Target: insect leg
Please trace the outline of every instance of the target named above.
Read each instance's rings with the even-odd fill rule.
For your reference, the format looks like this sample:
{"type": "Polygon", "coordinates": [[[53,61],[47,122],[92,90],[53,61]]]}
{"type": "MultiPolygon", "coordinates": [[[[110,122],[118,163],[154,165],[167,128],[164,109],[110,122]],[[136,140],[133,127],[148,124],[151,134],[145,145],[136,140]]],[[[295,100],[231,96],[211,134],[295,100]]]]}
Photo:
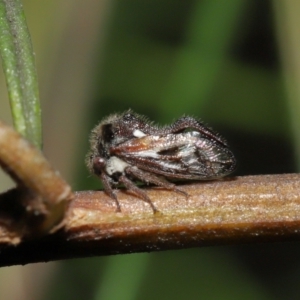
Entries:
{"type": "Polygon", "coordinates": [[[112,198],[115,200],[117,207],[116,211],[119,212],[121,212],[121,210],[119,202],[116,195],[111,186],[110,179],[110,177],[103,172],[100,174],[100,178],[103,184],[104,189],[107,194],[112,198]]]}
{"type": "Polygon", "coordinates": [[[157,213],[158,211],[156,207],[154,205],[151,200],[145,192],[139,188],[130,180],[124,175],[121,175],[119,178],[119,182],[124,184],[125,187],[130,191],[132,191],[140,197],[152,207],[153,213],[157,213]]]}
{"type": "Polygon", "coordinates": [[[172,190],[176,192],[180,193],[188,197],[188,194],[180,189],[177,188],[175,184],[169,182],[162,178],[145,171],[139,169],[134,167],[127,167],[125,170],[126,173],[131,175],[144,182],[149,183],[156,184],[154,185],[160,186],[166,189],[172,190]]]}

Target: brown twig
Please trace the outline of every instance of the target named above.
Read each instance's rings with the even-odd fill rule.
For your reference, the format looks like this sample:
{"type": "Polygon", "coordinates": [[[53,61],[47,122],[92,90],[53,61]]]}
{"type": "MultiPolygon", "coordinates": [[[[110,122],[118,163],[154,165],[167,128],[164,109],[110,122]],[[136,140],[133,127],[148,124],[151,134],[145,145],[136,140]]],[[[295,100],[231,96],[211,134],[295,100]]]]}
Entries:
{"type": "Polygon", "coordinates": [[[14,247],[2,247],[0,257],[0,266],[4,266],[78,257],[162,250],[225,244],[252,242],[281,241],[300,238],[300,174],[295,174],[281,175],[251,176],[234,178],[225,180],[184,185],[180,187],[189,194],[189,199],[176,193],[158,188],[147,189],[147,193],[161,213],[153,214],[149,205],[141,200],[122,191],[118,193],[122,210],[121,214],[117,213],[114,201],[99,191],[76,192],[74,200],[69,207],[64,230],[35,240],[26,241],[14,247]]]}
{"type": "Polygon", "coordinates": [[[0,200],[0,243],[4,239],[10,238],[10,243],[15,244],[21,241],[24,235],[30,235],[43,234],[55,228],[63,219],[66,207],[71,197],[71,189],[56,171],[55,172],[39,150],[33,146],[10,127],[0,121],[0,164],[4,169],[17,183],[17,188],[3,194],[0,200]],[[10,235],[5,235],[9,231],[10,235]]]}

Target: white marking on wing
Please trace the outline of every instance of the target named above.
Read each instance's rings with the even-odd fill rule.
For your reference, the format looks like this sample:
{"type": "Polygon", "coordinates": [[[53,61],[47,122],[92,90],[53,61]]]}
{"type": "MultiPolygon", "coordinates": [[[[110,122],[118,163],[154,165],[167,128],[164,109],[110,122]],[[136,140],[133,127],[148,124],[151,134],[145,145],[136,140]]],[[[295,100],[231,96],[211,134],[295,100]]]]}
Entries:
{"type": "Polygon", "coordinates": [[[142,130],[136,129],[133,131],[133,135],[138,138],[140,138],[146,136],[146,134],[141,131],[142,130]]]}
{"type": "Polygon", "coordinates": [[[153,150],[145,150],[141,151],[136,152],[136,154],[134,155],[142,157],[157,158],[159,157],[159,154],[157,154],[157,151],[153,150]]]}

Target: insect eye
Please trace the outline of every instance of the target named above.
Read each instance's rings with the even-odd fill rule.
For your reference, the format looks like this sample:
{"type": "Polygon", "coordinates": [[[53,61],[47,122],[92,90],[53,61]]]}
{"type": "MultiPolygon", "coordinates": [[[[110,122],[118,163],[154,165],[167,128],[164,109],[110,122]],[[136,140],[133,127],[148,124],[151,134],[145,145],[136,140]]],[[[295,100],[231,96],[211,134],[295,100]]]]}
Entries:
{"type": "Polygon", "coordinates": [[[111,142],[114,137],[114,134],[112,128],[112,124],[105,124],[107,125],[103,125],[102,130],[103,140],[106,142],[111,142]]]}

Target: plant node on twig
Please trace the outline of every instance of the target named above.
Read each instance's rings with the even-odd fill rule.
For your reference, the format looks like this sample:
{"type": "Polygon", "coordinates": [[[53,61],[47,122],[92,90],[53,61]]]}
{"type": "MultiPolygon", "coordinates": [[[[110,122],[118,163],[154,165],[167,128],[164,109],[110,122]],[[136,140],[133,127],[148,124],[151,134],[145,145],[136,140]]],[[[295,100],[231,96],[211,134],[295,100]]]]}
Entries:
{"type": "Polygon", "coordinates": [[[10,127],[0,121],[0,165],[4,170],[16,182],[17,187],[0,195],[0,243],[6,243],[17,244],[25,237],[31,237],[44,234],[56,230],[61,227],[64,219],[65,211],[72,196],[71,189],[55,170],[54,171],[41,152],[22,137],[10,127]]]}

